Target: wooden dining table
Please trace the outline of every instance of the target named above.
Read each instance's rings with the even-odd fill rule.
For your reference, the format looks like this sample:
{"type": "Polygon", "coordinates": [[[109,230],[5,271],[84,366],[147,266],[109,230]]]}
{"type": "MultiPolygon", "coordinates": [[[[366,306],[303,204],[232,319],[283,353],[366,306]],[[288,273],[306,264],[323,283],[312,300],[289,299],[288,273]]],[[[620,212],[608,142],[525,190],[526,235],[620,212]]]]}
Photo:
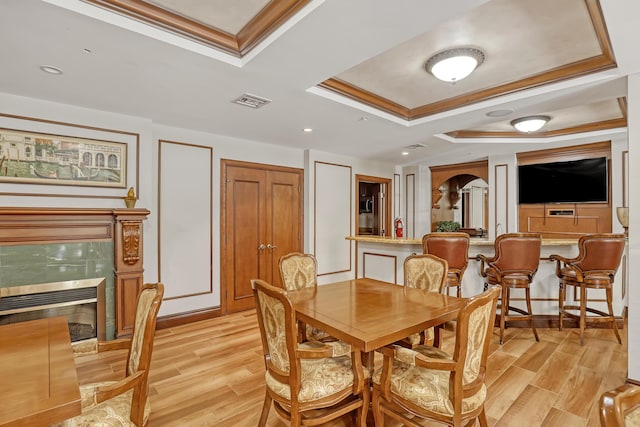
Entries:
{"type": "Polygon", "coordinates": [[[9,426],[15,427],[26,426],[34,427],[47,426],[81,414],[81,405],[79,388],[67,321],[66,317],[55,317],[28,321],[0,326],[0,427],[9,426]]]}
{"type": "Polygon", "coordinates": [[[459,311],[465,303],[465,299],[415,289],[367,278],[360,278],[289,292],[288,295],[296,312],[297,319],[327,332],[333,336],[358,348],[366,354],[413,334],[456,318],[459,311]]]}

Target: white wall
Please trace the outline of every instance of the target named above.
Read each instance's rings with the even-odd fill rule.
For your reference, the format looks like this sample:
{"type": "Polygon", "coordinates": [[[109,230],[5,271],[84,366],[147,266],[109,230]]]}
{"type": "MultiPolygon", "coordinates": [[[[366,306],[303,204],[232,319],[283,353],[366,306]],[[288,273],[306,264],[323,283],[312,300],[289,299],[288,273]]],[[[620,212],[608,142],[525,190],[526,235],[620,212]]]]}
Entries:
{"type": "MultiPolygon", "coordinates": [[[[636,285],[640,276],[640,193],[637,189],[637,184],[640,180],[640,168],[629,167],[629,199],[628,203],[629,209],[629,265],[628,326],[628,378],[640,383],[640,333],[640,288],[636,285]]],[[[629,165],[640,165],[640,74],[633,74],[628,77],[628,115],[629,165]]]]}

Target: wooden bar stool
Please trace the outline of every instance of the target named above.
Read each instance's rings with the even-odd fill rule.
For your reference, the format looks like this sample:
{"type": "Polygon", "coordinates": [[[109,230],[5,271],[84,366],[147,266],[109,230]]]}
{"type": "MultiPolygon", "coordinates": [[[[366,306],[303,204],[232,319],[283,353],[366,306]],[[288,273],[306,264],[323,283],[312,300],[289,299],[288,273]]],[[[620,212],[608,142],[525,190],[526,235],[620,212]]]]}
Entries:
{"type": "Polygon", "coordinates": [[[447,261],[448,265],[447,281],[446,288],[455,287],[457,297],[461,297],[461,281],[468,264],[469,234],[460,232],[437,232],[424,235],[422,239],[423,254],[429,254],[434,255],[447,261]]]}
{"type": "Polygon", "coordinates": [[[486,280],[489,285],[500,285],[502,289],[500,308],[500,344],[503,344],[504,331],[506,322],[514,320],[529,320],[535,339],[539,341],[538,335],[535,327],[530,298],[530,285],[539,265],[541,242],[540,233],[507,233],[497,237],[494,244],[495,254],[492,259],[480,254],[475,257],[480,261],[480,273],[486,280]],[[527,311],[521,309],[517,307],[510,306],[510,291],[514,288],[520,288],[525,290],[525,295],[527,311]],[[509,311],[515,311],[520,315],[510,315],[509,311]]]}
{"type": "Polygon", "coordinates": [[[550,255],[550,259],[556,261],[556,274],[560,280],[559,287],[559,330],[563,330],[563,315],[579,319],[580,335],[580,344],[584,345],[584,332],[587,320],[591,322],[606,322],[611,323],[618,342],[621,343],[621,338],[617,326],[612,307],[612,291],[615,275],[619,266],[625,247],[625,236],[621,234],[594,234],[583,236],[579,239],[578,244],[579,253],[577,257],[569,259],[556,254],[550,255]],[[587,306],[587,289],[605,289],[608,313],[587,306]],[[579,289],[579,305],[565,305],[567,285],[579,289]],[[587,312],[595,314],[587,317],[587,312]],[[574,313],[579,310],[579,314],[574,313]]]}

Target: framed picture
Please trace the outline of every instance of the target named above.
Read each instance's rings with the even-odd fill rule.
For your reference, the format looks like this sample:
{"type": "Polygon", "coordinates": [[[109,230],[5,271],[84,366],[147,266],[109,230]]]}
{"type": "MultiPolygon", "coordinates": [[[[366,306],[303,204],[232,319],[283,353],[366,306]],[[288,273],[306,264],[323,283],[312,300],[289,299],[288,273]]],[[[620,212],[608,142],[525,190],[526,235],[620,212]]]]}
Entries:
{"type": "Polygon", "coordinates": [[[108,198],[119,199],[124,195],[122,189],[133,186],[140,197],[138,169],[139,134],[123,131],[6,114],[0,113],[0,195],[21,196],[108,198]]]}
{"type": "Polygon", "coordinates": [[[122,143],[74,137],[13,130],[0,128],[0,182],[18,182],[25,183],[125,188],[126,182],[127,145],[122,143]]]}

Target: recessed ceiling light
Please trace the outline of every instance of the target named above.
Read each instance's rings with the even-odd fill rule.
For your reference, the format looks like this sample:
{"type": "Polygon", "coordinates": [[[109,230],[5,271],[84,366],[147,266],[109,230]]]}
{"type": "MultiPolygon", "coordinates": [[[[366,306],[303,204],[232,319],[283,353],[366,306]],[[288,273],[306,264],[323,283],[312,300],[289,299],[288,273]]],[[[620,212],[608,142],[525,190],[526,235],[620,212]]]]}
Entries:
{"type": "Polygon", "coordinates": [[[88,48],[84,48],[83,51],[85,53],[92,53],[92,50],[88,48]]]}
{"type": "Polygon", "coordinates": [[[493,110],[486,113],[487,118],[488,117],[503,117],[513,113],[513,109],[499,109],[497,110],[493,110]]]}
{"type": "Polygon", "coordinates": [[[303,131],[304,132],[308,133],[313,132],[313,129],[311,128],[306,128],[302,129],[303,131]]]}
{"type": "Polygon", "coordinates": [[[409,152],[405,151],[404,150],[401,154],[404,156],[409,155],[409,152]]]}
{"type": "Polygon", "coordinates": [[[60,75],[63,74],[62,68],[61,70],[60,68],[53,66],[47,65],[43,65],[39,68],[44,72],[56,75],[60,75]]]}

